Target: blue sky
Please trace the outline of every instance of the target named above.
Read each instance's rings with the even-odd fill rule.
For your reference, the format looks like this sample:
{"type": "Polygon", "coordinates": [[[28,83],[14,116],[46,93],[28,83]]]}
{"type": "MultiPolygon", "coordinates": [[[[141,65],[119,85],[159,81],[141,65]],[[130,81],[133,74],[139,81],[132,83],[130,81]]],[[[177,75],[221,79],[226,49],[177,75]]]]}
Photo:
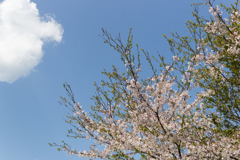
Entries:
{"type": "MultiPolygon", "coordinates": [[[[71,139],[66,137],[67,131],[71,127],[62,120],[69,110],[64,107],[59,105],[60,96],[66,96],[64,88],[62,86],[64,82],[68,82],[71,86],[75,95],[76,100],[89,112],[89,105],[94,104],[90,99],[94,93],[95,89],[93,85],[94,81],[98,82],[105,77],[100,73],[105,68],[110,71],[112,64],[121,68],[122,65],[119,54],[110,47],[104,43],[100,36],[102,27],[106,29],[114,36],[121,32],[123,41],[127,39],[127,35],[131,26],[133,29],[133,43],[138,43],[140,47],[148,51],[154,56],[158,52],[166,57],[171,58],[172,56],[167,42],[162,36],[162,34],[170,35],[169,31],[178,31],[180,35],[187,35],[188,33],[184,23],[189,19],[193,19],[190,12],[194,9],[189,5],[194,2],[203,2],[199,0],[153,0],[149,1],[143,0],[43,0],[32,0],[30,5],[30,0],[0,0],[0,21],[0,63],[0,160],[68,160],[83,159],[76,156],[68,156],[63,152],[59,152],[56,147],[49,147],[48,142],[55,142],[60,144],[63,139],[78,150],[88,150],[89,141],[71,139]]],[[[209,17],[208,9],[206,8],[199,12],[204,16],[209,17]]]]}

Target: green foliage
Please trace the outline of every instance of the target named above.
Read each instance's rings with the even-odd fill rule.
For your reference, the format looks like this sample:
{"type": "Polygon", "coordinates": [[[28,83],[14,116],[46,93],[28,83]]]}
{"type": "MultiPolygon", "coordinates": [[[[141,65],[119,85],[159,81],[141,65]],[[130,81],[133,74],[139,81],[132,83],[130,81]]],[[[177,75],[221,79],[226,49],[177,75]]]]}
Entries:
{"type": "MultiPolygon", "coordinates": [[[[174,55],[181,56],[181,59],[177,62],[183,70],[187,66],[187,62],[192,58],[197,55],[201,52],[205,55],[207,54],[206,49],[211,50],[216,53],[220,53],[219,63],[224,67],[225,71],[224,75],[216,66],[211,66],[215,68],[214,72],[215,72],[217,76],[211,75],[209,68],[203,65],[200,65],[199,72],[192,76],[195,81],[199,83],[200,87],[205,90],[212,90],[213,92],[210,96],[205,98],[204,102],[207,108],[211,108],[216,110],[221,113],[221,116],[223,116],[223,121],[214,123],[219,127],[219,132],[230,133],[229,130],[232,130],[231,134],[239,127],[240,121],[240,96],[239,92],[240,86],[240,63],[239,54],[235,55],[228,54],[228,50],[232,43],[231,39],[225,39],[233,34],[238,30],[240,24],[234,23],[229,26],[225,25],[229,32],[225,35],[217,35],[206,32],[205,28],[207,22],[213,23],[215,21],[210,17],[210,21],[203,18],[198,15],[198,9],[200,4],[192,4],[195,8],[194,12],[192,13],[195,18],[196,22],[188,21],[186,24],[186,26],[189,30],[191,37],[180,37],[176,32],[171,34],[173,38],[167,38],[164,34],[163,36],[169,41],[170,49],[174,55]],[[195,46],[201,46],[200,50],[196,50],[195,46]],[[236,27],[236,30],[231,30],[228,28],[234,27],[232,26],[236,27]],[[224,76],[224,83],[222,78],[224,76]]],[[[225,5],[220,5],[229,15],[236,11],[239,1],[238,0],[235,4],[230,7],[226,7],[225,5]]],[[[221,15],[218,15],[220,21],[224,22],[224,21],[221,15]]],[[[214,6],[210,1],[207,5],[214,6]]],[[[217,117],[212,117],[213,121],[217,117]]]]}

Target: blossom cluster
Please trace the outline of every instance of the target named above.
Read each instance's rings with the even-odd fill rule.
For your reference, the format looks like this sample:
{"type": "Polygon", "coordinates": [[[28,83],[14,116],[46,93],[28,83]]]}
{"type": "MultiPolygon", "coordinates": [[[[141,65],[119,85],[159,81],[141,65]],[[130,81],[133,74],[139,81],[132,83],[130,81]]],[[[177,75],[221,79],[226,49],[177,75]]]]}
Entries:
{"type": "Polygon", "coordinates": [[[77,102],[75,105],[75,113],[74,115],[79,122],[80,127],[85,129],[85,134],[87,139],[94,139],[96,144],[104,144],[105,148],[102,152],[93,148],[89,151],[77,152],[76,154],[81,157],[101,158],[105,158],[116,151],[122,151],[130,155],[136,152],[130,153],[136,150],[149,156],[150,159],[169,159],[173,158],[182,159],[217,159],[220,157],[227,160],[230,156],[239,155],[239,149],[240,145],[236,145],[238,142],[239,134],[234,138],[224,137],[214,131],[214,125],[210,119],[204,114],[203,104],[201,102],[202,97],[209,95],[209,92],[203,92],[197,95],[196,99],[191,103],[188,102],[190,97],[189,90],[176,91],[172,89],[174,82],[171,78],[163,74],[162,74],[150,80],[155,84],[144,86],[139,82],[134,79],[126,80],[127,86],[127,93],[122,102],[117,105],[124,106],[128,109],[126,114],[129,115],[124,119],[114,119],[113,113],[100,108],[99,112],[104,113],[104,120],[101,122],[97,122],[93,120],[83,111],[81,106],[77,102]]]}

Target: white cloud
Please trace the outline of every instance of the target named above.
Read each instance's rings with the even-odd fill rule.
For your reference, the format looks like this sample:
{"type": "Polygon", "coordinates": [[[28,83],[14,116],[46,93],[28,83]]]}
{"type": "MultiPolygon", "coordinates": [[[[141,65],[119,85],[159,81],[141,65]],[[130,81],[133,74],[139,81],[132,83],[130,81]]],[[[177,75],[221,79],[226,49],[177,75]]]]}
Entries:
{"type": "Polygon", "coordinates": [[[42,47],[45,42],[49,41],[53,41],[60,42],[62,39],[63,29],[61,25],[57,23],[54,19],[49,16],[41,17],[39,16],[39,12],[35,4],[29,0],[4,0],[0,5],[0,81],[11,83],[20,78],[29,75],[40,62],[43,55],[42,47]]]}

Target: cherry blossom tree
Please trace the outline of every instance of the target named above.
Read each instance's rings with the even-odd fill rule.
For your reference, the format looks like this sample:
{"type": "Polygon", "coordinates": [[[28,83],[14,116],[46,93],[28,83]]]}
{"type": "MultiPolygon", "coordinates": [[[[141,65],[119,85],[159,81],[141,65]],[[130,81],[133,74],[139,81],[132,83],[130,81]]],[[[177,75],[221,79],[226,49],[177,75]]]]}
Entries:
{"type": "Polygon", "coordinates": [[[95,101],[95,105],[91,106],[92,112],[89,116],[82,107],[76,100],[69,84],[63,84],[66,90],[70,99],[62,98],[63,104],[71,110],[73,114],[68,116],[65,121],[73,126],[74,130],[69,130],[69,135],[78,138],[84,138],[88,140],[94,140],[93,144],[88,151],[79,151],[72,149],[67,143],[63,142],[63,145],[51,144],[68,153],[82,157],[109,159],[134,159],[134,156],[138,154],[144,159],[184,159],[188,160],[197,159],[240,159],[240,144],[239,124],[240,120],[239,99],[239,42],[240,12],[237,8],[239,3],[238,1],[230,7],[220,5],[230,17],[223,19],[222,12],[218,6],[214,6],[212,1],[207,1],[207,4],[193,4],[194,8],[193,16],[196,18],[196,22],[189,21],[186,23],[191,35],[190,37],[180,37],[177,32],[172,33],[172,38],[168,38],[164,35],[169,43],[173,55],[172,62],[167,63],[162,55],[152,58],[156,61],[152,61],[148,52],[136,46],[136,54],[134,54],[132,39],[133,37],[130,30],[126,45],[123,44],[120,35],[115,40],[107,31],[103,29],[103,34],[104,42],[108,44],[116,50],[121,55],[121,60],[126,68],[126,71],[122,73],[119,69],[114,66],[112,72],[102,71],[110,79],[107,81],[102,81],[100,86],[95,82],[96,94],[91,98],[95,101]],[[148,62],[152,71],[152,75],[145,79],[141,79],[141,61],[140,54],[143,54],[148,62]],[[208,4],[212,17],[208,20],[198,15],[198,10],[199,6],[208,4]],[[105,149],[101,150],[97,146],[101,146],[105,149]],[[160,69],[155,69],[156,63],[160,69]]]}
{"type": "Polygon", "coordinates": [[[219,7],[215,7],[210,3],[210,11],[214,17],[215,21],[207,22],[206,30],[210,37],[207,43],[211,43],[211,50],[217,54],[214,55],[215,59],[213,64],[209,63],[208,67],[203,67],[201,71],[204,71],[204,74],[200,74],[203,80],[204,88],[214,90],[214,92],[205,100],[205,104],[209,107],[215,108],[223,115],[224,119],[224,125],[228,130],[228,132],[240,127],[240,99],[239,95],[240,79],[239,74],[240,76],[239,56],[240,58],[239,49],[239,44],[240,39],[239,32],[239,11],[238,9],[239,1],[236,1],[235,5],[228,7],[221,5],[230,16],[229,19],[223,18],[219,7]]]}

